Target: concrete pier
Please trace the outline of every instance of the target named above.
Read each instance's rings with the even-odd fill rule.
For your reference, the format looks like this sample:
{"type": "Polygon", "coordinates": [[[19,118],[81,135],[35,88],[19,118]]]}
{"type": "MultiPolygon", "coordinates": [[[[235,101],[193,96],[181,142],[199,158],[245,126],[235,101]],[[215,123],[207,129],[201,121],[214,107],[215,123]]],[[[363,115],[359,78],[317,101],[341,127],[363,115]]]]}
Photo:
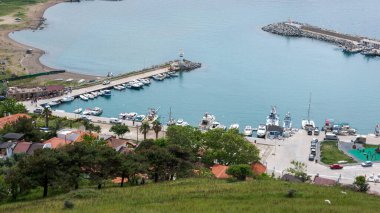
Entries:
{"type": "Polygon", "coordinates": [[[371,39],[364,37],[360,36],[341,33],[333,30],[325,29],[307,24],[298,22],[289,21],[287,22],[283,22],[271,24],[263,27],[262,26],[262,30],[275,34],[285,36],[301,37],[305,37],[319,40],[323,41],[328,42],[341,47],[344,51],[352,53],[362,53],[363,55],[374,56],[380,56],[380,41],[375,39],[371,39]]]}

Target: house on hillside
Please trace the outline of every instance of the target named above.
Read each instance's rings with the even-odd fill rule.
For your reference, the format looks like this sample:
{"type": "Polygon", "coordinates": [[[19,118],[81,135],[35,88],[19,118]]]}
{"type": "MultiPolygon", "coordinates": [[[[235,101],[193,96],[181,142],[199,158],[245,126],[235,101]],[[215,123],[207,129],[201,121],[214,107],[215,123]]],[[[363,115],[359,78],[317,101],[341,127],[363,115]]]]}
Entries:
{"type": "Polygon", "coordinates": [[[260,174],[266,173],[267,169],[265,165],[264,166],[261,162],[258,162],[251,164],[251,167],[253,174],[258,175],[262,175],[260,174]]]}
{"type": "Polygon", "coordinates": [[[2,140],[7,141],[11,141],[15,142],[21,140],[24,136],[24,134],[20,133],[7,133],[1,137],[4,139],[2,140]]]}
{"type": "Polygon", "coordinates": [[[22,117],[30,118],[32,117],[27,114],[21,113],[17,113],[19,114],[10,115],[0,118],[0,129],[3,129],[6,124],[9,124],[17,121],[18,119],[22,117]]]}
{"type": "Polygon", "coordinates": [[[44,148],[44,144],[40,143],[32,143],[29,148],[27,152],[25,153],[29,155],[35,154],[34,153],[35,151],[39,149],[43,149],[44,148]]]}
{"type": "Polygon", "coordinates": [[[48,148],[55,149],[72,143],[72,141],[66,140],[61,138],[55,137],[52,138],[48,140],[43,142],[43,148],[48,148]]]}
{"type": "Polygon", "coordinates": [[[13,154],[13,149],[16,144],[13,142],[2,142],[4,143],[0,143],[0,159],[5,159],[12,156],[13,154]]]}
{"type": "Polygon", "coordinates": [[[16,145],[13,150],[13,154],[26,154],[32,144],[32,142],[17,142],[16,145]]]}
{"type": "MultiPolygon", "coordinates": [[[[81,142],[83,141],[85,136],[88,135],[90,135],[90,133],[85,131],[73,129],[63,129],[57,132],[57,137],[63,139],[67,141],[77,142],[81,142]]],[[[98,138],[99,135],[97,133],[93,132],[91,134],[92,137],[98,138]]]]}
{"type": "MultiPolygon", "coordinates": [[[[132,148],[136,147],[136,144],[134,143],[130,140],[125,139],[117,138],[113,136],[109,137],[108,136],[105,140],[108,146],[109,146],[113,148],[117,151],[119,151],[123,148],[132,148]]],[[[125,152],[126,149],[124,149],[125,152]]],[[[104,139],[104,136],[103,137],[104,139]]]]}

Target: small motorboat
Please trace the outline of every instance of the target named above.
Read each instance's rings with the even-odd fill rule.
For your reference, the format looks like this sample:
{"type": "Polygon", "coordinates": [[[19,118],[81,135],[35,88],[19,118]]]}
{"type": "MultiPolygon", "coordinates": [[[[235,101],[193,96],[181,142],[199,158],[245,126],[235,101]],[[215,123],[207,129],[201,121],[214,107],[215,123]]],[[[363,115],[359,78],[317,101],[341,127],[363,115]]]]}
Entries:
{"type": "Polygon", "coordinates": [[[260,138],[265,138],[267,129],[266,126],[267,125],[261,124],[260,124],[257,129],[257,137],[260,138]]]}
{"type": "Polygon", "coordinates": [[[134,120],[137,115],[137,113],[135,112],[129,112],[131,113],[127,113],[126,119],[129,120],[134,120]]]}
{"type": "Polygon", "coordinates": [[[244,129],[244,135],[250,137],[248,136],[252,136],[252,134],[253,130],[251,126],[246,126],[244,129]]]}
{"type": "Polygon", "coordinates": [[[73,112],[76,114],[80,114],[83,110],[82,108],[77,108],[79,109],[75,109],[73,112]]]}
{"type": "Polygon", "coordinates": [[[149,85],[151,82],[149,79],[145,78],[141,79],[138,80],[145,85],[149,85]]]}
{"type": "Polygon", "coordinates": [[[239,127],[239,124],[235,123],[233,124],[231,124],[229,128],[230,129],[237,129],[238,131],[239,127]]]}
{"type": "Polygon", "coordinates": [[[50,102],[47,104],[50,106],[55,106],[60,104],[61,103],[57,100],[54,100],[50,102]]]}
{"type": "Polygon", "coordinates": [[[93,111],[92,115],[97,116],[101,115],[103,111],[102,109],[98,107],[95,107],[91,110],[93,111]]]}
{"type": "Polygon", "coordinates": [[[80,99],[85,100],[83,101],[88,101],[88,97],[84,95],[80,95],[80,97],[79,95],[80,99]]]}
{"type": "Polygon", "coordinates": [[[99,90],[101,91],[98,91],[98,95],[101,96],[103,96],[105,92],[103,90],[99,90]]]}
{"type": "Polygon", "coordinates": [[[178,77],[178,74],[174,71],[170,71],[166,74],[169,75],[171,77],[178,77]]]}
{"type": "Polygon", "coordinates": [[[144,120],[146,116],[144,115],[137,115],[134,120],[140,122],[144,120]]]}
{"type": "Polygon", "coordinates": [[[96,92],[91,92],[91,94],[95,97],[93,98],[97,98],[98,97],[98,93],[96,92]]]}
{"type": "Polygon", "coordinates": [[[188,126],[189,125],[188,122],[187,122],[182,119],[178,119],[175,124],[178,126],[188,126]]]}
{"type": "Polygon", "coordinates": [[[62,98],[61,102],[70,102],[74,100],[74,97],[70,96],[65,96],[67,97],[62,98]]]}
{"type": "Polygon", "coordinates": [[[214,115],[211,114],[206,112],[202,118],[202,119],[199,124],[199,129],[202,131],[207,131],[216,119],[214,115]]]}
{"type": "Polygon", "coordinates": [[[121,91],[121,90],[125,89],[125,88],[119,85],[115,85],[113,88],[116,90],[121,91]]]}
{"type": "Polygon", "coordinates": [[[104,95],[107,96],[111,96],[111,90],[104,90],[104,95]]]}
{"type": "Polygon", "coordinates": [[[91,94],[86,94],[89,99],[94,99],[94,96],[91,94]]]}
{"type": "Polygon", "coordinates": [[[154,75],[151,77],[155,80],[160,81],[162,81],[166,78],[159,74],[156,75],[154,75]]]}

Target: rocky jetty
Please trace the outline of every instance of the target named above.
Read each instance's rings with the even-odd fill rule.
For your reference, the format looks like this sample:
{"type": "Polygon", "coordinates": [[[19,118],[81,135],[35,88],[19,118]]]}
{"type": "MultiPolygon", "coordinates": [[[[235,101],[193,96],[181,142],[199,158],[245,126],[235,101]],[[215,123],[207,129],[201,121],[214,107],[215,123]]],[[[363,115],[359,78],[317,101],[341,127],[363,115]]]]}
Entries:
{"type": "Polygon", "coordinates": [[[279,35],[286,36],[305,37],[319,40],[327,42],[332,43],[339,46],[351,46],[354,41],[358,39],[359,38],[351,35],[340,34],[340,36],[348,38],[342,38],[331,36],[339,33],[332,31],[301,23],[295,22],[290,23],[284,22],[279,23],[272,24],[262,27],[264,31],[279,35]],[[328,33],[332,35],[325,35],[324,33],[328,33]],[[320,33],[312,31],[321,31],[320,33]],[[350,40],[354,38],[355,40],[350,40]]]}

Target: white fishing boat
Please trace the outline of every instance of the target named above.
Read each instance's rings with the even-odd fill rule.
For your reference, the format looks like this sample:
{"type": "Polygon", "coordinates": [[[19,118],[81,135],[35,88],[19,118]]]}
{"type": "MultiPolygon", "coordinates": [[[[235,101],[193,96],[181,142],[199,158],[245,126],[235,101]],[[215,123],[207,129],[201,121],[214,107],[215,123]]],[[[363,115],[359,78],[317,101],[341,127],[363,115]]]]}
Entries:
{"type": "Polygon", "coordinates": [[[178,74],[174,71],[170,71],[166,73],[171,77],[178,77],[178,74]]]}
{"type": "Polygon", "coordinates": [[[90,99],[94,99],[94,96],[93,95],[89,93],[90,94],[84,94],[90,99]]]}
{"type": "Polygon", "coordinates": [[[113,89],[120,91],[124,89],[124,88],[118,85],[116,85],[112,87],[115,88],[113,89]]]}
{"type": "Polygon", "coordinates": [[[206,112],[202,118],[201,122],[199,124],[199,129],[203,131],[207,131],[213,123],[215,120],[215,116],[211,114],[207,113],[206,112]]]}
{"type": "Polygon", "coordinates": [[[252,132],[253,132],[252,126],[246,126],[244,129],[244,135],[247,136],[252,136],[252,132]]]}
{"type": "Polygon", "coordinates": [[[88,97],[84,95],[81,95],[79,96],[81,100],[82,99],[84,101],[88,101],[88,97]]]}
{"type": "Polygon", "coordinates": [[[97,98],[98,97],[98,93],[96,92],[91,92],[91,96],[92,94],[94,98],[97,98]]]}
{"type": "Polygon", "coordinates": [[[141,79],[138,80],[145,85],[149,85],[151,82],[149,79],[145,78],[141,79]]]}
{"type": "Polygon", "coordinates": [[[257,129],[257,137],[260,138],[265,138],[266,134],[266,125],[262,124],[260,124],[257,129]]]}
{"type": "Polygon", "coordinates": [[[230,129],[235,129],[239,130],[239,124],[235,123],[233,124],[231,124],[229,128],[230,129]]]}
{"type": "Polygon", "coordinates": [[[287,113],[284,118],[283,124],[283,128],[287,129],[291,129],[292,127],[292,121],[291,117],[290,112],[287,112],[287,113]]]}
{"type": "Polygon", "coordinates": [[[155,80],[159,81],[163,81],[165,78],[163,75],[159,74],[155,75],[154,75],[151,77],[155,80]]]}
{"type": "Polygon", "coordinates": [[[308,118],[301,121],[302,128],[306,130],[310,128],[314,130],[315,128],[315,124],[313,120],[310,120],[310,116],[311,104],[311,93],[310,95],[309,101],[308,112],[308,118]]]}
{"type": "Polygon", "coordinates": [[[144,115],[138,115],[135,117],[135,121],[140,122],[144,120],[146,116],[144,115]]]}
{"type": "Polygon", "coordinates": [[[270,125],[279,126],[279,116],[277,115],[277,111],[275,106],[272,106],[271,112],[270,113],[267,117],[266,125],[270,125]]]}
{"type": "Polygon", "coordinates": [[[82,108],[77,108],[79,109],[75,109],[73,112],[76,114],[80,114],[83,110],[82,108]]]}
{"type": "Polygon", "coordinates": [[[93,110],[93,114],[91,115],[97,116],[101,115],[103,111],[102,109],[98,107],[95,107],[91,110],[93,110]]]}
{"type": "Polygon", "coordinates": [[[107,96],[111,96],[111,90],[104,90],[104,95],[107,96]]]}
{"type": "Polygon", "coordinates": [[[47,104],[50,106],[55,106],[60,104],[61,103],[57,100],[54,100],[50,102],[47,104]]]}
{"type": "Polygon", "coordinates": [[[105,92],[103,90],[99,90],[98,93],[99,96],[103,96],[105,92]]]}
{"type": "Polygon", "coordinates": [[[147,122],[152,122],[156,120],[158,117],[158,109],[152,108],[150,108],[144,120],[149,121],[147,122]]]}
{"type": "Polygon", "coordinates": [[[74,97],[70,96],[67,96],[63,98],[62,97],[61,102],[70,102],[74,100],[74,97]]]}
{"type": "Polygon", "coordinates": [[[175,125],[180,126],[188,126],[189,125],[188,122],[187,122],[182,119],[178,119],[175,123],[175,125]]]}

